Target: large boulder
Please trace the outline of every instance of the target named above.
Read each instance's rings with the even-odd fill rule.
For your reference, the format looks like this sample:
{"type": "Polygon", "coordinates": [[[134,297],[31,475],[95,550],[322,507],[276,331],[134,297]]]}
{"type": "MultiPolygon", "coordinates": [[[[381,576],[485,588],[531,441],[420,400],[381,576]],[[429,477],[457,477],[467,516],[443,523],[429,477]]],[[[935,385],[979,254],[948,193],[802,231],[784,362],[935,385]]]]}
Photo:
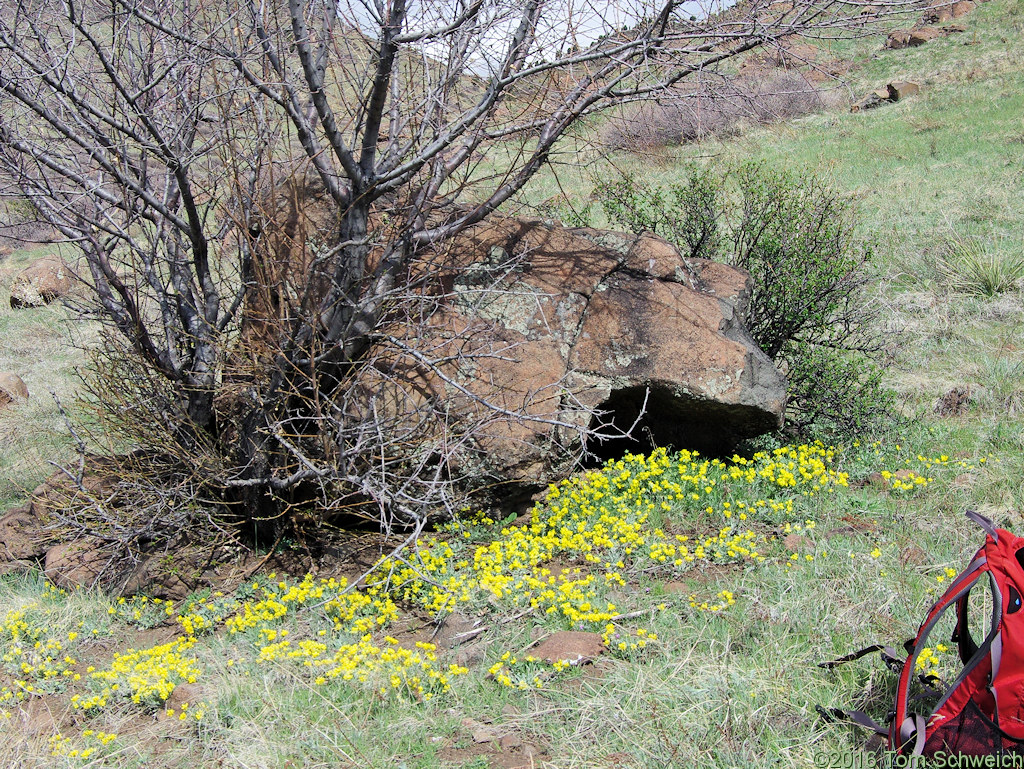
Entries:
{"type": "Polygon", "coordinates": [[[18,375],[7,372],[0,372],[0,409],[15,401],[22,400],[27,400],[29,397],[29,392],[24,382],[18,375]]]}
{"type": "Polygon", "coordinates": [[[74,283],[74,275],[66,263],[58,255],[49,255],[35,261],[16,276],[11,287],[10,306],[14,308],[40,307],[68,295],[74,283]]]}
{"type": "MultiPolygon", "coordinates": [[[[426,331],[408,343],[440,363],[428,371],[419,366],[416,385],[393,388],[388,410],[416,410],[417,401],[443,402],[454,414],[476,416],[475,444],[487,457],[476,471],[516,484],[545,484],[563,476],[583,450],[600,459],[664,444],[714,454],[729,453],[741,440],[778,428],[786,401],[786,379],[751,340],[743,324],[750,289],[747,273],[711,261],[685,259],[660,237],[558,227],[536,220],[497,219],[471,229],[456,241],[446,256],[444,296],[426,331]]],[[[399,362],[383,378],[394,386],[399,362]]],[[[386,392],[383,382],[367,385],[371,392],[386,392]]]]}

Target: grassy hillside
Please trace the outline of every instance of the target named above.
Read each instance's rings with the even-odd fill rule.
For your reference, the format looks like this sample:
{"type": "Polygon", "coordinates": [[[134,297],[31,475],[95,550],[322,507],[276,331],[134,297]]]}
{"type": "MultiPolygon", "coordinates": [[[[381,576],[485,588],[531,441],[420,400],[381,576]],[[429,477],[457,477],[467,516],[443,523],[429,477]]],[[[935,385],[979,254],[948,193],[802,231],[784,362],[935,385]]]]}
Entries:
{"type": "MultiPolygon", "coordinates": [[[[816,665],[877,641],[897,645],[914,634],[926,610],[983,541],[982,531],[963,517],[969,507],[1024,535],[1024,301],[1019,288],[989,296],[956,279],[967,259],[954,245],[1007,260],[1024,253],[1024,2],[991,0],[960,21],[968,30],[906,51],[881,51],[879,39],[836,45],[834,53],[851,59],[850,92],[856,97],[898,78],[922,84],[917,97],[867,112],[831,111],[693,146],[664,148],[649,156],[592,154],[584,166],[541,179],[527,199],[586,207],[595,175],[621,171],[664,184],[678,179],[687,160],[723,165],[747,159],[826,174],[857,202],[861,235],[876,243],[874,298],[898,336],[890,378],[908,426],[885,436],[863,436],[840,446],[776,447],[736,465],[671,454],[629,458],[560,485],[523,520],[491,521],[487,511],[424,540],[353,593],[337,573],[227,575],[224,593],[204,591],[170,602],[57,591],[36,574],[0,576],[0,766],[147,766],[778,767],[845,766],[867,740],[862,730],[821,721],[815,707],[862,707],[881,719],[891,703],[896,681],[873,655],[829,673],[816,665]],[[540,658],[563,629],[590,632],[589,664],[552,663],[540,658]],[[970,394],[962,412],[936,413],[939,399],[957,386],[970,394]]],[[[13,312],[0,290],[0,369],[21,372],[35,398],[0,417],[0,510],[49,473],[45,460],[68,449],[60,415],[46,389],[70,401],[79,355],[67,346],[69,327],[60,307],[13,312]]],[[[0,263],[1,286],[34,254],[22,251],[0,263]]],[[[950,670],[953,662],[936,647],[928,669],[950,670]]]]}
{"type": "Polygon", "coordinates": [[[95,338],[96,330],[93,324],[76,318],[64,307],[57,304],[35,309],[11,310],[9,301],[11,280],[34,260],[53,253],[60,253],[70,259],[74,258],[73,249],[64,245],[38,245],[15,250],[9,257],[0,260],[0,371],[15,373],[23,379],[31,395],[27,402],[12,404],[0,411],[0,510],[24,500],[24,495],[54,471],[50,462],[67,460],[71,455],[71,438],[59,404],[73,410],[78,386],[76,370],[84,361],[83,351],[95,338]]]}

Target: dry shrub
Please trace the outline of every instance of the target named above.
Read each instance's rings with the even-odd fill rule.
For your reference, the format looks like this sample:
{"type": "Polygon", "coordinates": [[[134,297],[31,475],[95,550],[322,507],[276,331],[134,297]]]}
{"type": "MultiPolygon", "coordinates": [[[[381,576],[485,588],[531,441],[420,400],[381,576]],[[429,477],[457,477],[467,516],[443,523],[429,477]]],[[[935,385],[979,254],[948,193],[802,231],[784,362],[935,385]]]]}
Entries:
{"type": "Polygon", "coordinates": [[[635,106],[610,122],[602,138],[609,148],[633,151],[647,151],[658,147],[697,141],[714,136],[721,137],[735,134],[743,123],[765,124],[814,112],[828,106],[830,90],[817,86],[801,74],[792,72],[764,72],[754,75],[732,78],[724,76],[704,77],[696,87],[677,88],[658,101],[635,106]]]}

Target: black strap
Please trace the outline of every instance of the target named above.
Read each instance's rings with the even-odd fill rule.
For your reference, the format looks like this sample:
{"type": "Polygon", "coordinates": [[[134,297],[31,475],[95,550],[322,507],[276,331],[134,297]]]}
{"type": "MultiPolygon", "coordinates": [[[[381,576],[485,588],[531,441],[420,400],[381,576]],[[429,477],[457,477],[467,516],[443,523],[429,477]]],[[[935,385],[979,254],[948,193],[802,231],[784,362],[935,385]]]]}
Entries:
{"type": "Polygon", "coordinates": [[[893,647],[885,646],[881,651],[880,655],[884,663],[890,670],[898,675],[902,670],[902,668],[905,663],[905,657],[901,657],[893,647]]]}
{"type": "Polygon", "coordinates": [[[838,666],[861,658],[873,652],[886,649],[885,645],[875,644],[852,653],[840,658],[827,662],[819,663],[818,667],[826,669],[831,669],[838,666]]]}
{"type": "Polygon", "coordinates": [[[827,662],[819,663],[818,667],[826,669],[832,669],[840,665],[857,660],[875,651],[880,651],[883,662],[891,669],[899,673],[905,661],[905,657],[901,657],[893,647],[880,644],[876,644],[864,648],[840,658],[827,662]]]}
{"type": "Polygon", "coordinates": [[[851,710],[849,711],[836,708],[831,708],[827,709],[819,705],[815,709],[824,721],[831,723],[842,721],[851,721],[859,725],[869,729],[880,735],[889,736],[889,729],[883,727],[862,711],[851,710]]]}

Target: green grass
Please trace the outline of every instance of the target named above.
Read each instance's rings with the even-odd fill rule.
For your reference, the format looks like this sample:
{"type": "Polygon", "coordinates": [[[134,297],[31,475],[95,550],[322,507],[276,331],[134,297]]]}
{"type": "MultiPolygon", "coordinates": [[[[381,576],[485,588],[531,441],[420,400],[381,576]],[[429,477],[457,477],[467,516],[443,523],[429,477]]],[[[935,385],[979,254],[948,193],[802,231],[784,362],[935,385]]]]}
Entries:
{"type": "MultiPolygon", "coordinates": [[[[909,443],[850,446],[825,461],[836,483],[822,485],[813,450],[793,465],[809,468],[815,477],[788,489],[782,482],[788,454],[760,460],[777,481],[755,474],[745,481],[719,463],[677,474],[673,462],[617,464],[561,487],[523,529],[482,521],[465,529],[455,526],[426,552],[407,555],[418,567],[374,588],[378,607],[367,606],[338,624],[331,604],[342,591],[269,574],[256,587],[223,596],[204,591],[176,605],[163,623],[164,604],[115,601],[96,593],[50,591],[38,576],[0,579],[0,681],[18,695],[0,703],[0,717],[16,721],[44,701],[52,720],[43,730],[60,736],[57,749],[22,729],[0,732],[0,748],[19,765],[84,766],[81,750],[111,766],[245,765],[437,766],[494,765],[523,749],[475,742],[478,726],[536,747],[554,766],[597,766],[617,755],[629,765],[807,766],[819,750],[852,751],[858,743],[848,730],[819,722],[814,706],[862,705],[884,710],[886,685],[881,679],[866,703],[867,678],[884,676],[872,660],[830,673],[816,664],[880,639],[892,641],[911,635],[946,568],[960,568],[981,532],[962,521],[966,501],[990,511],[1001,502],[983,484],[999,477],[1002,463],[993,459],[921,461],[909,443]],[[409,633],[441,577],[452,580],[458,615],[477,618],[487,629],[476,638],[480,661],[450,676],[450,690],[417,687],[416,666],[374,670],[354,667],[355,679],[331,678],[321,657],[300,653],[302,640],[325,642],[328,651],[356,639],[359,616],[372,620],[374,643],[388,649],[387,633],[413,654],[426,654],[409,633]],[[667,529],[708,536],[724,525],[755,531],[759,557],[708,556],[692,565],[657,560],[658,533],[643,525],[647,499],[667,529]],[[602,632],[606,619],[573,619],[585,602],[600,610],[613,601],[617,636],[592,666],[557,669],[525,659],[535,641],[567,628],[602,632]],[[120,678],[120,693],[89,670],[116,669],[118,652],[161,647],[174,638],[192,639],[177,656],[190,660],[182,671],[169,652],[158,652],[151,676],[175,682],[192,710],[145,695],[139,704],[129,699],[132,678],[120,678]],[[559,563],[598,577],[591,588],[574,589],[572,572],[562,570],[565,597],[547,605],[540,589],[496,591],[494,578],[532,573],[514,562],[520,534],[541,548],[559,542],[537,568],[559,563]],[[601,545],[582,522],[607,503],[613,519],[640,523],[601,545]],[[900,490],[891,478],[881,486],[859,486],[872,471],[907,467],[935,480],[900,490]],[[43,666],[32,654],[33,642],[55,649],[43,666]],[[755,498],[792,502],[792,511],[754,504],[755,498]],[[262,607],[285,606],[277,617],[250,620],[262,607]],[[389,620],[385,596],[403,597],[400,611],[389,620]],[[97,746],[87,731],[118,735],[109,745],[97,746]],[[485,564],[480,555],[505,551],[505,563],[485,564]],[[745,523],[733,517],[742,502],[753,506],[745,523]],[[104,703],[82,710],[81,700],[99,695],[104,703]],[[979,479],[969,495],[964,491],[964,474],[979,479]],[[512,674],[506,686],[494,670],[512,674]],[[621,574],[624,585],[601,576],[621,574]],[[730,592],[729,604],[715,597],[730,592]]],[[[436,651],[439,671],[456,661],[459,648],[436,651]]]]}
{"type": "Polygon", "coordinates": [[[83,347],[95,341],[96,328],[93,324],[76,319],[60,302],[39,308],[11,309],[9,301],[9,288],[14,277],[34,260],[50,253],[61,253],[67,258],[72,255],[69,247],[44,246],[16,251],[0,263],[0,371],[15,373],[23,379],[31,395],[27,402],[15,403],[0,411],[0,510],[21,500],[24,495],[53,472],[51,461],[66,461],[70,455],[72,442],[57,401],[73,410],[78,386],[76,370],[84,361],[83,347]]]}
{"type": "Polygon", "coordinates": [[[878,39],[856,41],[861,63],[849,76],[852,98],[901,78],[921,83],[921,93],[900,103],[861,113],[825,112],[768,127],[748,129],[740,137],[677,148],[664,148],[650,158],[616,154],[603,165],[593,158],[578,168],[566,167],[561,187],[547,175],[523,199],[533,201],[555,200],[562,189],[574,192],[573,205],[585,205],[594,176],[620,171],[654,183],[668,184],[679,180],[679,161],[693,160],[718,165],[753,159],[792,169],[811,169],[829,176],[859,202],[863,234],[876,240],[884,253],[896,259],[895,268],[906,267],[906,277],[918,283],[933,280],[935,251],[951,234],[988,236],[1017,233],[1024,214],[1020,153],[1024,134],[1024,62],[1013,46],[1024,11],[1019,0],[993,0],[960,20],[969,31],[937,40],[914,50],[882,51],[878,39]]]}

